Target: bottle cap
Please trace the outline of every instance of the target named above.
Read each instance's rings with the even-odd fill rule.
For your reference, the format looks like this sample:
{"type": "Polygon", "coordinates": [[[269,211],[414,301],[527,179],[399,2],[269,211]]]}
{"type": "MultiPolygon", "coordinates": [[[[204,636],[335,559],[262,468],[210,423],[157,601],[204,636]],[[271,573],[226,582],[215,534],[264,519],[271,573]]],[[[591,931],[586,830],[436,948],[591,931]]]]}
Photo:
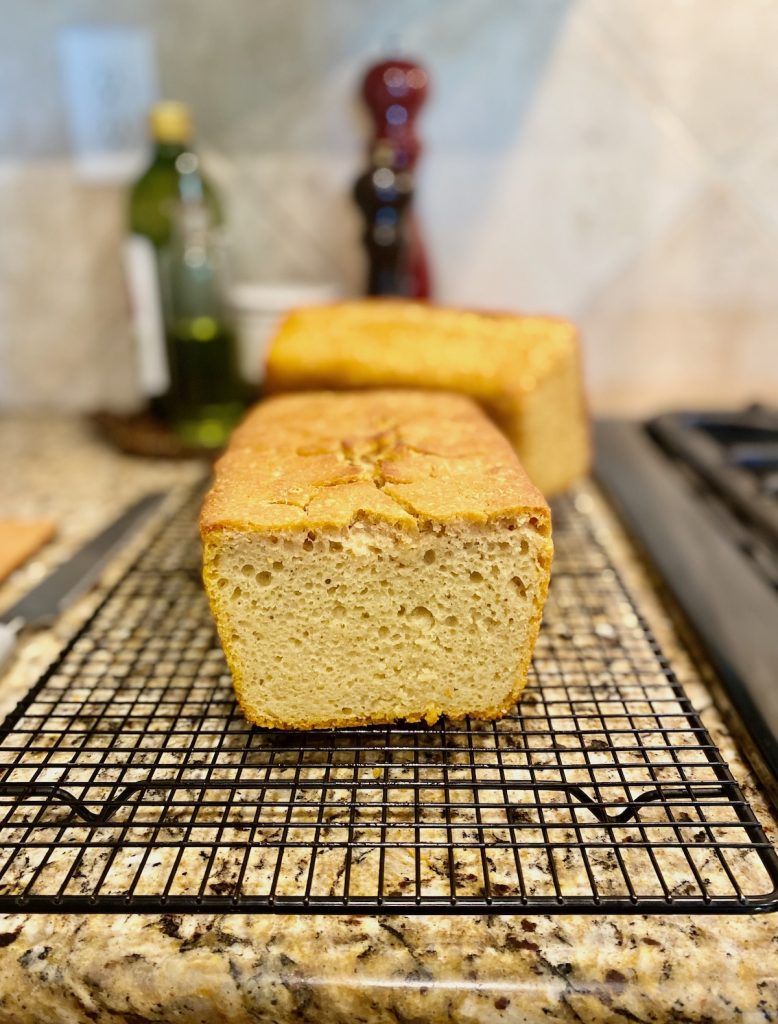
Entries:
{"type": "Polygon", "coordinates": [[[187,143],[191,137],[193,129],[191,110],[187,104],[177,101],[166,101],[155,104],[152,108],[149,115],[150,132],[155,141],[163,143],[187,143]]]}

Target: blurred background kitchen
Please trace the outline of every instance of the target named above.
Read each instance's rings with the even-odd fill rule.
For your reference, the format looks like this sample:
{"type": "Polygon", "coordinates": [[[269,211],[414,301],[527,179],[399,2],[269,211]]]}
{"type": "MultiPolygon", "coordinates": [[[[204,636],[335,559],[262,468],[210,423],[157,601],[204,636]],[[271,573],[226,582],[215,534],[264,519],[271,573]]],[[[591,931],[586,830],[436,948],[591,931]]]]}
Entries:
{"type": "Polygon", "coordinates": [[[365,279],[364,224],[353,197],[354,183],[369,165],[371,126],[359,91],[370,64],[401,53],[427,70],[430,88],[416,125],[422,149],[415,174],[413,207],[427,252],[435,301],[485,308],[555,313],[575,319],[584,333],[587,383],[594,411],[638,415],[665,407],[736,406],[778,397],[778,66],[771,41],[778,38],[778,3],[773,0],[346,0],[165,0],[37,0],[26,5],[3,0],[0,47],[0,407],[125,411],[137,407],[139,394],[124,266],[130,189],[149,160],[147,112],[155,100],[172,98],[189,104],[204,175],[218,196],[229,245],[231,315],[246,336],[246,311],[269,315],[290,296],[360,295],[365,279]]]}

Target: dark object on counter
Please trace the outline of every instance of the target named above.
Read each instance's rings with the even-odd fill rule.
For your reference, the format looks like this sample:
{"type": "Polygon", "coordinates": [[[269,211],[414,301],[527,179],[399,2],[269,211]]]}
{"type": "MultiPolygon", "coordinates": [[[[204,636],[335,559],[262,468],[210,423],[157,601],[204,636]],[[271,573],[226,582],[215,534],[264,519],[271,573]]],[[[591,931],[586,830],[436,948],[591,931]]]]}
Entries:
{"type": "Polygon", "coordinates": [[[412,175],[398,165],[394,148],[390,143],[384,141],[377,144],[373,151],[370,168],[355,182],[354,196],[364,216],[366,225],[363,241],[368,257],[367,294],[371,296],[403,296],[409,294],[409,278],[406,216],[413,193],[412,175]]]}
{"type": "Polygon", "coordinates": [[[597,511],[567,496],[555,505],[555,568],[532,676],[521,703],[499,722],[452,722],[302,733],[251,728],[236,705],[200,581],[201,552],[195,523],[203,494],[196,492],[162,525],[139,558],[0,728],[0,913],[535,914],[741,914],[778,909],[778,857],[632,598],[599,528],[597,511]]]}
{"type": "Polygon", "coordinates": [[[177,460],[207,456],[213,457],[214,451],[196,446],[186,445],[172,430],[168,424],[147,411],[127,415],[106,411],[93,414],[91,420],[101,435],[121,451],[127,454],[145,457],[177,460]]]}
{"type": "Polygon", "coordinates": [[[418,65],[407,60],[384,60],[370,69],[363,80],[362,94],[374,121],[369,166],[355,184],[355,198],[365,220],[364,244],[368,260],[367,295],[394,295],[422,299],[430,298],[431,288],[429,267],[417,220],[412,209],[413,177],[421,146],[415,131],[415,119],[426,98],[428,85],[427,73],[418,65]]]}
{"type": "Polygon", "coordinates": [[[778,496],[775,489],[775,474],[778,469],[778,412],[755,408],[739,413],[685,413],[658,417],[645,426],[632,423],[603,423],[596,427],[597,471],[600,480],[662,576],[717,673],[713,694],[731,730],[737,735],[767,790],[778,804],[778,496]]]}

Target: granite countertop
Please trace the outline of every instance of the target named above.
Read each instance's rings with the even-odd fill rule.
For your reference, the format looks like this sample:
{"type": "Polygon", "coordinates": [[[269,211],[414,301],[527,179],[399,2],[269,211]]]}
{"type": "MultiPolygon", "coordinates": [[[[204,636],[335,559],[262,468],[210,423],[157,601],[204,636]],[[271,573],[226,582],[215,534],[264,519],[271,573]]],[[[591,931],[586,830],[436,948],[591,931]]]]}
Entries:
{"type": "MultiPolygon", "coordinates": [[[[415,1024],[424,1022],[559,1021],[778,1022],[778,916],[600,916],[420,917],[184,916],[108,916],[0,915],[0,1022],[215,1022],[286,1021],[415,1024]]],[[[0,589],[2,608],[137,495],[149,489],[187,485],[203,472],[197,463],[149,463],[116,455],[76,420],[41,418],[0,420],[0,515],[53,515],[62,526],[58,539],[0,589]]],[[[645,575],[616,525],[604,514],[609,547],[699,711],[771,840],[775,843],[778,826],[715,710],[696,670],[687,659],[645,575]]],[[[12,707],[88,608],[94,597],[85,599],[51,631],[29,638],[0,684],[0,716],[12,707]]],[[[598,503],[598,493],[589,487],[584,500],[598,503]]]]}

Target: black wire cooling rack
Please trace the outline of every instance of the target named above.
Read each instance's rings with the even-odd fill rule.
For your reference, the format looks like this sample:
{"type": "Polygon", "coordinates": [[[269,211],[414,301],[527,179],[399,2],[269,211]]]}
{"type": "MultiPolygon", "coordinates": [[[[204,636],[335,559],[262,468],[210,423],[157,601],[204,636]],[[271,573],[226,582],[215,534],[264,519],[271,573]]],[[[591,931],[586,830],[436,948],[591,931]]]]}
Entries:
{"type": "Polygon", "coordinates": [[[195,518],[199,495],[193,495],[172,517],[0,730],[0,910],[103,912],[321,912],[401,913],[748,912],[778,907],[778,858],[629,595],[586,513],[567,498],[554,509],[556,554],[553,584],[529,686],[515,712],[499,722],[363,728],[302,734],[253,730],[238,711],[201,587],[195,518]]]}

